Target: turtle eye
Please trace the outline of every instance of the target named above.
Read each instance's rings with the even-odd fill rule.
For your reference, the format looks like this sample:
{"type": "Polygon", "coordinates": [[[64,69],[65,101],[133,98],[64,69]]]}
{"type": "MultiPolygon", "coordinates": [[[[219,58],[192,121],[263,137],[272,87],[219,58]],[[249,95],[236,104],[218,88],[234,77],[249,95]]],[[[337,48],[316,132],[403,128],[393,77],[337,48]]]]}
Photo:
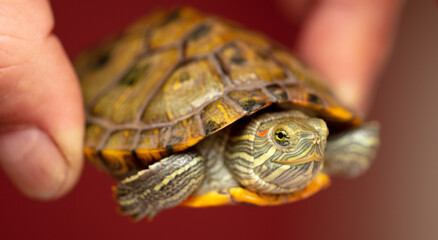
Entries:
{"type": "Polygon", "coordinates": [[[280,128],[275,131],[275,138],[276,142],[282,146],[288,146],[290,144],[289,137],[288,133],[283,129],[280,128]]]}

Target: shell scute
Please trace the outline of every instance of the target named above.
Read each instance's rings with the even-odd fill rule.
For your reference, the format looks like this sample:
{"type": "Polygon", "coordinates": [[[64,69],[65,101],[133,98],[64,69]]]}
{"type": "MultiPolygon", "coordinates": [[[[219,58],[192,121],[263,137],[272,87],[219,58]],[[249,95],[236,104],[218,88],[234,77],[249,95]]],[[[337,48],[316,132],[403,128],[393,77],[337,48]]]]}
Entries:
{"type": "Polygon", "coordinates": [[[142,58],[133,65],[110,89],[101,96],[92,108],[92,115],[111,120],[113,122],[119,124],[133,121],[142,110],[143,104],[148,97],[153,94],[153,91],[163,76],[172,69],[178,60],[178,55],[176,49],[171,49],[161,52],[157,52],[142,58]]]}
{"type": "Polygon", "coordinates": [[[330,90],[320,81],[321,77],[319,76],[313,71],[306,66],[300,61],[295,57],[287,51],[278,49],[272,50],[272,55],[280,62],[291,71],[291,72],[299,81],[308,85],[314,89],[323,92],[327,94],[331,94],[330,90]]]}
{"type": "Polygon", "coordinates": [[[198,111],[206,103],[222,95],[224,90],[223,84],[211,63],[207,60],[198,60],[179,67],[167,80],[148,106],[143,114],[142,121],[146,123],[163,123],[191,115],[198,111]]]}
{"type": "Polygon", "coordinates": [[[101,46],[88,52],[79,55],[75,63],[75,68],[81,81],[82,90],[84,97],[84,101],[86,105],[108,84],[120,75],[128,67],[130,62],[144,50],[144,36],[141,34],[135,33],[137,34],[123,35],[108,41],[101,46]]]}
{"type": "Polygon", "coordinates": [[[283,69],[272,60],[267,57],[263,50],[255,48],[244,42],[238,41],[228,45],[220,52],[219,56],[226,72],[230,77],[233,83],[236,85],[257,84],[259,82],[265,83],[266,82],[271,82],[277,80],[284,80],[287,76],[283,69]]]}
{"type": "Polygon", "coordinates": [[[87,124],[86,129],[86,133],[85,146],[90,147],[96,147],[100,142],[104,140],[103,138],[106,132],[106,130],[102,127],[96,124],[87,124]]]}
{"type": "Polygon", "coordinates": [[[233,122],[242,117],[244,113],[242,109],[237,109],[222,98],[213,102],[204,108],[204,110],[201,115],[202,120],[203,122],[206,135],[207,136],[217,131],[233,122]]]}
{"type": "Polygon", "coordinates": [[[101,151],[101,157],[103,164],[105,167],[105,171],[109,172],[114,175],[119,177],[123,177],[127,175],[131,172],[141,167],[137,162],[131,151],[124,150],[105,149],[101,151]]]}
{"type": "Polygon", "coordinates": [[[196,27],[189,35],[186,42],[185,55],[188,57],[193,57],[209,53],[219,48],[225,44],[238,40],[243,41],[255,46],[265,49],[270,46],[269,41],[261,35],[252,31],[234,26],[230,23],[228,24],[218,19],[212,18],[208,18],[196,27]]]}
{"type": "Polygon", "coordinates": [[[138,131],[129,129],[127,130],[122,130],[113,132],[108,139],[105,145],[106,150],[107,149],[129,149],[133,147],[134,141],[135,135],[136,135],[138,131]]]}
{"type": "Polygon", "coordinates": [[[271,95],[274,99],[274,102],[283,102],[288,100],[288,95],[287,93],[281,86],[277,85],[270,85],[272,86],[268,86],[267,89],[271,95]]]}
{"type": "Polygon", "coordinates": [[[99,151],[92,147],[89,147],[85,146],[84,149],[84,156],[86,160],[98,169],[102,171],[108,172],[110,173],[109,171],[105,166],[100,155],[99,156],[99,151]]]}
{"type": "Polygon", "coordinates": [[[200,122],[196,120],[196,115],[187,119],[182,120],[175,124],[172,128],[172,133],[168,145],[171,145],[173,147],[173,151],[182,151],[195,144],[200,140],[205,137],[205,135],[202,130],[202,126],[200,122]]]}
{"type": "Polygon", "coordinates": [[[252,91],[233,91],[229,93],[230,98],[237,102],[245,112],[250,113],[252,113],[270,104],[270,100],[263,94],[261,90],[256,90],[252,91]]]}
{"type": "Polygon", "coordinates": [[[148,164],[152,162],[156,159],[159,159],[166,155],[166,150],[159,147],[160,145],[160,133],[160,129],[154,128],[156,129],[151,129],[143,131],[140,134],[140,139],[135,150],[137,158],[142,162],[148,164]]]}
{"type": "Polygon", "coordinates": [[[155,24],[151,31],[150,48],[155,49],[177,43],[179,43],[184,36],[198,23],[204,19],[204,16],[198,12],[192,9],[188,8],[179,8],[181,9],[176,9],[169,13],[163,18],[155,24]]]}

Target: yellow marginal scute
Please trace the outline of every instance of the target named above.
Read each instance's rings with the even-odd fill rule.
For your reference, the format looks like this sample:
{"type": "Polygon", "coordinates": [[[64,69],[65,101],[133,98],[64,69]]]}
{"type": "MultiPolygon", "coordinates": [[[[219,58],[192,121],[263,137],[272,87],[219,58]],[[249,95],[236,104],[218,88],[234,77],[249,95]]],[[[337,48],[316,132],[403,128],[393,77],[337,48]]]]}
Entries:
{"type": "Polygon", "coordinates": [[[135,151],[137,156],[142,162],[146,164],[150,164],[155,161],[159,160],[163,158],[163,155],[167,155],[167,150],[165,149],[136,149],[135,151]]]}
{"type": "Polygon", "coordinates": [[[96,167],[101,170],[107,171],[106,167],[103,164],[99,158],[98,153],[95,149],[88,147],[84,147],[84,155],[86,160],[96,167]]]}
{"type": "Polygon", "coordinates": [[[199,137],[193,138],[189,138],[186,143],[180,144],[176,144],[172,146],[174,151],[178,151],[176,152],[182,151],[194,145],[200,141],[205,137],[201,136],[199,137]]]}
{"type": "Polygon", "coordinates": [[[316,105],[312,103],[307,102],[299,100],[300,101],[296,100],[292,100],[292,102],[296,105],[308,108],[311,108],[319,111],[320,110],[322,109],[322,106],[316,105]]]}
{"type": "Polygon", "coordinates": [[[229,194],[224,193],[220,193],[217,191],[212,191],[200,196],[192,196],[187,199],[180,204],[180,206],[198,208],[207,207],[222,206],[231,204],[231,199],[229,194]]]}
{"type": "Polygon", "coordinates": [[[331,107],[329,107],[324,109],[324,110],[328,116],[333,117],[340,120],[344,121],[348,121],[353,119],[353,114],[345,109],[341,107],[335,106],[331,107]]]}
{"type": "Polygon", "coordinates": [[[113,163],[121,166],[124,170],[128,168],[128,164],[129,166],[131,163],[127,161],[131,158],[128,157],[132,156],[131,152],[126,150],[107,149],[103,149],[105,150],[102,150],[102,156],[109,161],[113,163]]]}
{"type": "Polygon", "coordinates": [[[225,121],[228,122],[232,122],[232,120],[230,120],[230,118],[227,112],[223,106],[222,104],[217,104],[217,107],[222,113],[225,118],[225,121]]]}

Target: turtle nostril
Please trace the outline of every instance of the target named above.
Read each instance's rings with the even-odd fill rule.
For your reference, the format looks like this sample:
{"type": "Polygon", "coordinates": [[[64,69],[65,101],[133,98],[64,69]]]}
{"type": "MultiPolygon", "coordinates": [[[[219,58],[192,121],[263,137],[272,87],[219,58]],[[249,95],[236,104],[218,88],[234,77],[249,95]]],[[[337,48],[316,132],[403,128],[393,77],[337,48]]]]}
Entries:
{"type": "Polygon", "coordinates": [[[315,144],[319,145],[321,142],[321,138],[316,134],[315,133],[311,139],[312,144],[316,145],[315,144]]]}

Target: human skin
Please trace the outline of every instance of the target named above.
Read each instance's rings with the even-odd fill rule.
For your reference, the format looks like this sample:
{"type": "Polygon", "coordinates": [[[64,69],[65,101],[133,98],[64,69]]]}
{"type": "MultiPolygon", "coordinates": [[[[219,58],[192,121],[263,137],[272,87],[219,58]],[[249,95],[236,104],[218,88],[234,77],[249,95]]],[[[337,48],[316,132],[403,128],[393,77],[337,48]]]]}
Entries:
{"type": "MultiPolygon", "coordinates": [[[[48,0],[0,0],[0,75],[0,166],[9,178],[22,193],[34,199],[47,200],[59,198],[71,190],[79,178],[83,163],[83,154],[84,114],[79,84],[71,64],[59,40],[52,33],[54,21],[48,0]]],[[[368,107],[374,82],[389,53],[401,6],[403,0],[322,0],[318,1],[296,0],[282,0],[278,2],[288,18],[295,24],[300,24],[301,28],[295,48],[303,59],[325,77],[341,101],[363,115],[368,107]]]]}

